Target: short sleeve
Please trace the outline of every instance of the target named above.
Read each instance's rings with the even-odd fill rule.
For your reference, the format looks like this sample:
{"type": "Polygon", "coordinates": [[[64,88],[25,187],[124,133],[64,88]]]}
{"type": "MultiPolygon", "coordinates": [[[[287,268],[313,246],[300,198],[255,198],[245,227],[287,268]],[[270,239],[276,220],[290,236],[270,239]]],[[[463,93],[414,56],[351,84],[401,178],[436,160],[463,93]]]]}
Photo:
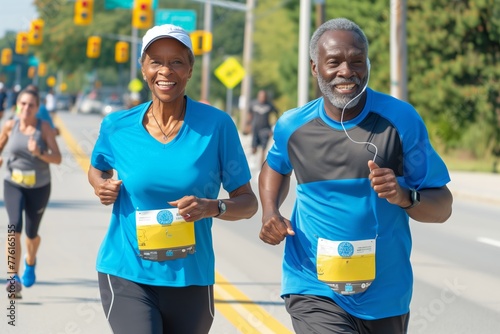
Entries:
{"type": "Polygon", "coordinates": [[[109,121],[107,117],[102,121],[98,137],[94,146],[91,158],[91,165],[98,170],[105,171],[113,169],[113,156],[112,147],[110,144],[110,130],[109,121]]]}
{"type": "Polygon", "coordinates": [[[220,146],[221,148],[220,152],[221,166],[222,167],[221,174],[222,184],[224,189],[229,192],[233,191],[242,186],[250,181],[251,177],[250,171],[244,150],[241,143],[238,132],[234,123],[230,117],[226,115],[221,131],[222,131],[220,146]]]}

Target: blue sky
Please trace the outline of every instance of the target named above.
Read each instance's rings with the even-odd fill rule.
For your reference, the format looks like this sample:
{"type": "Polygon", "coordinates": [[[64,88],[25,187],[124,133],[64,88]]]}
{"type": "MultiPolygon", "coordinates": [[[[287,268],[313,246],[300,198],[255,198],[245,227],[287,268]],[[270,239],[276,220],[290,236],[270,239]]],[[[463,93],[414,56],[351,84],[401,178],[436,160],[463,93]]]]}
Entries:
{"type": "Polygon", "coordinates": [[[31,20],[38,17],[37,13],[33,4],[33,0],[0,0],[1,4],[0,17],[0,38],[3,38],[5,36],[5,32],[9,30],[13,30],[17,32],[28,31],[30,27],[31,20]]]}

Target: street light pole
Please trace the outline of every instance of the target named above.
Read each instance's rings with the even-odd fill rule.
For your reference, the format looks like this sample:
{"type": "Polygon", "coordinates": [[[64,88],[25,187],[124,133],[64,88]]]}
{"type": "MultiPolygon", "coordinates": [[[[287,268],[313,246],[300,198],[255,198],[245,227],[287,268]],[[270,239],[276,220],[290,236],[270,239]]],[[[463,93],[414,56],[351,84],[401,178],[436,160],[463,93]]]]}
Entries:
{"type": "Polygon", "coordinates": [[[310,36],[311,10],[311,0],[301,0],[300,5],[300,23],[299,21],[300,29],[299,33],[298,76],[298,105],[299,107],[307,103],[308,99],[309,75],[309,48],[308,48],[310,36]]]}
{"type": "MultiPolygon", "coordinates": [[[[210,68],[211,52],[207,52],[203,54],[202,59],[201,97],[201,101],[209,101],[209,88],[210,68]]],[[[211,0],[205,1],[204,12],[204,31],[212,32],[212,7],[211,0]]]]}
{"type": "Polygon", "coordinates": [[[391,86],[391,95],[402,100],[407,101],[407,59],[406,36],[406,0],[391,0],[390,40],[390,56],[391,64],[390,68],[391,86]]]}
{"type": "MultiPolygon", "coordinates": [[[[315,7],[316,11],[315,15],[316,19],[316,23],[315,25],[317,30],[325,21],[325,0],[315,0],[315,7]]],[[[321,92],[318,85],[317,81],[315,81],[314,88],[314,94],[316,98],[320,97],[321,96],[321,92]]]]}
{"type": "MultiPolygon", "coordinates": [[[[240,121],[239,119],[240,128],[243,128],[245,124],[249,109],[251,94],[252,77],[251,68],[251,61],[253,50],[254,10],[256,0],[246,0],[246,7],[239,3],[229,1],[217,0],[193,0],[193,1],[205,3],[205,8],[207,9],[207,5],[215,5],[236,10],[245,11],[245,27],[243,53],[243,66],[245,70],[245,75],[242,81],[240,103],[240,121]]],[[[207,81],[205,85],[202,77],[202,87],[206,86],[206,97],[208,100],[208,74],[205,74],[207,81]]],[[[210,60],[203,57],[203,67],[208,69],[208,65],[204,62],[210,60]]],[[[207,18],[205,15],[205,24],[207,24],[207,18]]],[[[202,88],[202,99],[204,95],[202,88]]],[[[211,28],[211,17],[210,19],[210,28],[211,28]]],[[[211,31],[211,29],[205,29],[206,30],[211,31]]],[[[207,11],[205,13],[207,16],[207,11]]]]}
{"type": "Polygon", "coordinates": [[[241,91],[241,100],[240,107],[241,105],[239,125],[240,123],[240,129],[244,128],[248,115],[251,96],[252,73],[251,72],[251,61],[253,50],[253,41],[254,19],[255,0],[247,0],[245,28],[243,52],[243,66],[245,70],[245,75],[242,82],[241,91]]]}
{"type": "Polygon", "coordinates": [[[130,81],[131,81],[136,78],[137,74],[138,61],[137,56],[138,44],[138,29],[134,27],[132,27],[131,49],[130,62],[130,81]]]}
{"type": "MultiPolygon", "coordinates": [[[[249,41],[251,44],[253,28],[253,16],[254,0],[248,0],[246,5],[234,2],[221,0],[191,0],[195,2],[204,3],[205,5],[204,30],[207,31],[212,32],[212,7],[213,5],[234,10],[245,11],[246,13],[246,20],[243,55],[245,66],[245,70],[247,74],[243,80],[242,87],[242,100],[246,100],[246,96],[244,92],[248,90],[247,94],[249,94],[250,86],[250,73],[249,69],[252,50],[251,51],[252,44],[248,45],[249,41]]],[[[209,101],[210,53],[204,53],[202,60],[202,78],[201,99],[209,101]]],[[[241,119],[245,119],[243,115],[244,110],[242,110],[241,119]]]]}

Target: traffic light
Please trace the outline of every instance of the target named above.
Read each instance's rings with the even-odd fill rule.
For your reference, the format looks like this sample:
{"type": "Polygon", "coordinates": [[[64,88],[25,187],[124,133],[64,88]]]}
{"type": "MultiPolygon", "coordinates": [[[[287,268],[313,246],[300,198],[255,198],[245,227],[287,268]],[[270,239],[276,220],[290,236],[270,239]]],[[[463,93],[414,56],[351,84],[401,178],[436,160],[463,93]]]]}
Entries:
{"type": "Polygon", "coordinates": [[[11,64],[12,62],[12,50],[9,48],[3,48],[1,54],[1,65],[7,66],[11,64]]]}
{"type": "Polygon", "coordinates": [[[128,61],[129,57],[129,46],[128,42],[120,41],[115,44],[115,61],[118,63],[125,63],[128,61]]]}
{"type": "Polygon", "coordinates": [[[49,76],[46,80],[47,85],[50,87],[54,87],[57,81],[55,77],[53,76],[49,76]]]}
{"type": "Polygon", "coordinates": [[[35,77],[36,71],[36,67],[34,66],[30,66],[28,69],[28,78],[32,79],[33,78],[35,77]]]}
{"type": "Polygon", "coordinates": [[[195,56],[204,54],[205,53],[210,52],[212,49],[212,33],[208,31],[198,30],[197,31],[193,31],[190,35],[191,40],[192,44],[193,52],[195,56]]]}
{"type": "Polygon", "coordinates": [[[47,75],[47,68],[46,63],[41,62],[41,63],[38,64],[38,75],[39,77],[43,77],[47,75]]]}
{"type": "Polygon", "coordinates": [[[28,53],[29,46],[28,41],[28,35],[30,35],[26,32],[19,32],[16,37],[15,53],[16,52],[17,54],[21,54],[23,55],[28,53]]]}
{"type": "Polygon", "coordinates": [[[93,0],[76,0],[75,4],[74,15],[74,23],[77,25],[88,25],[92,22],[93,14],[93,0]]]}
{"type": "Polygon", "coordinates": [[[152,0],[134,0],[134,6],[132,12],[132,27],[139,29],[146,29],[151,27],[153,22],[153,17],[152,0]]]}
{"type": "Polygon", "coordinates": [[[31,20],[29,35],[29,44],[32,45],[41,45],[43,41],[43,33],[44,21],[41,19],[36,19],[32,21],[31,20]]]}
{"type": "Polygon", "coordinates": [[[86,54],[88,58],[98,58],[100,55],[101,42],[101,38],[97,36],[90,36],[88,39],[87,46],[87,50],[86,54]]]}

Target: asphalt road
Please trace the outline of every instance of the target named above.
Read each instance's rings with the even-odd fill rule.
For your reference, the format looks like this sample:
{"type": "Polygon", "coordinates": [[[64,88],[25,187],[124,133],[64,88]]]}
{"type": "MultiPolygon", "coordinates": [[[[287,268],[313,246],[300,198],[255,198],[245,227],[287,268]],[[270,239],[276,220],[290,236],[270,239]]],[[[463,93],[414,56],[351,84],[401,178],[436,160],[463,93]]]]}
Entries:
{"type": "MultiPolygon", "coordinates": [[[[87,181],[84,167],[97,136],[100,117],[96,115],[78,115],[60,112],[60,120],[67,131],[57,138],[63,154],[63,163],[59,166],[52,166],[53,183],[51,200],[40,229],[42,242],[39,253],[37,271],[38,280],[34,287],[23,289],[23,299],[16,302],[14,312],[6,297],[2,308],[5,315],[0,318],[0,333],[58,334],[63,333],[111,333],[100,304],[95,269],[95,260],[98,248],[107,228],[110,208],[100,205],[87,181]],[[13,312],[16,326],[8,324],[13,312]]],[[[498,333],[500,328],[500,269],[498,259],[500,252],[500,230],[498,226],[500,214],[500,175],[452,172],[450,187],[455,196],[453,216],[443,225],[412,223],[414,246],[412,255],[415,277],[415,286],[410,333],[442,334],[451,333],[498,333]]],[[[279,296],[282,247],[265,245],[258,239],[260,212],[251,219],[235,222],[216,221],[213,228],[217,270],[216,297],[216,316],[211,332],[218,334],[249,333],[293,333],[291,323],[279,296]]],[[[5,229],[7,219],[3,203],[3,183],[0,183],[0,226],[5,229]]],[[[294,197],[290,195],[283,207],[283,212],[291,212],[294,197]]],[[[254,169],[253,188],[257,191],[256,178],[259,171],[254,169]]],[[[5,246],[6,232],[0,234],[0,245],[5,246]]],[[[242,137],[245,147],[249,149],[249,136],[242,137]]],[[[0,268],[6,268],[6,260],[0,256],[0,268]]],[[[6,270],[0,269],[0,278],[6,279],[6,270]]],[[[0,172],[3,178],[5,171],[3,166],[0,172]]]]}

